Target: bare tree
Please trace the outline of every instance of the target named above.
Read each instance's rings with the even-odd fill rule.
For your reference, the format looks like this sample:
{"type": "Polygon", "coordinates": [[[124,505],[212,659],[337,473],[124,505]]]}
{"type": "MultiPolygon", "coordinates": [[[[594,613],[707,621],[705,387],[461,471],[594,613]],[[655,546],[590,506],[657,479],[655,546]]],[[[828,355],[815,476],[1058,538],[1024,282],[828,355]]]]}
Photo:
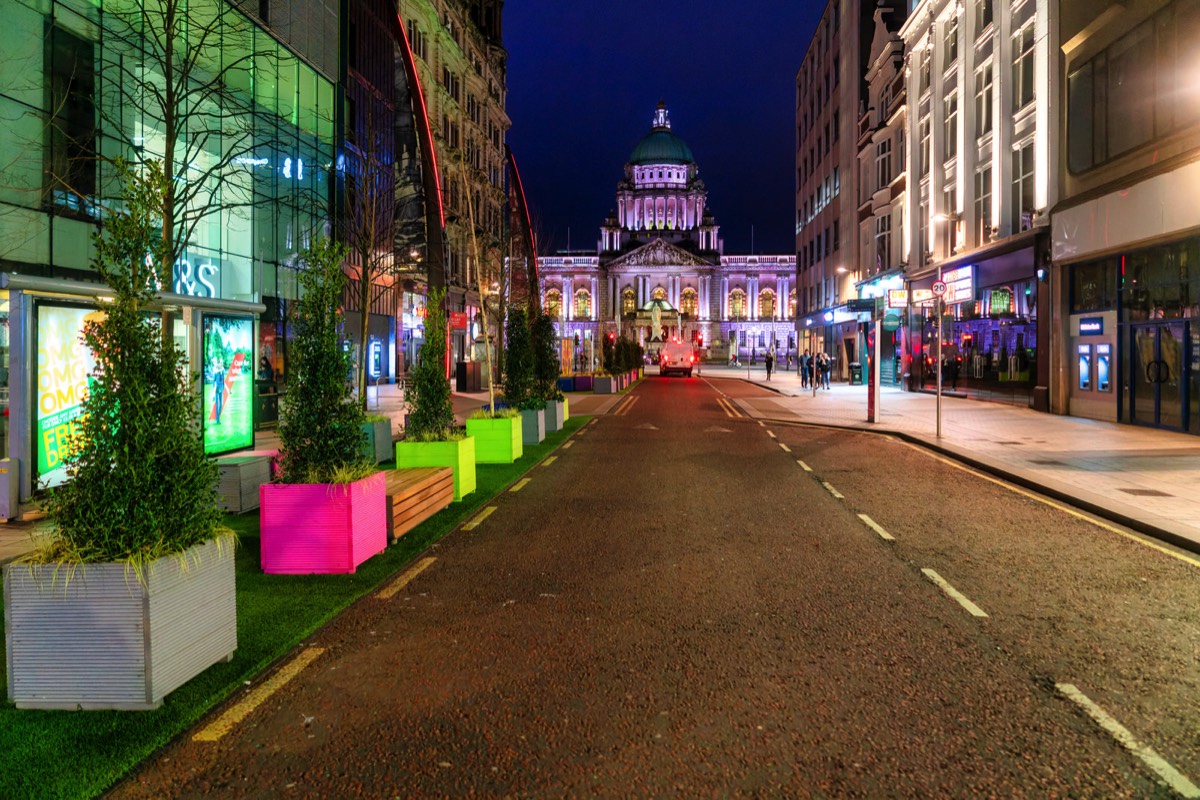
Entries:
{"type": "Polygon", "coordinates": [[[361,311],[359,331],[362,353],[357,366],[357,381],[360,405],[365,410],[367,406],[369,314],[371,307],[381,296],[394,294],[398,277],[412,263],[405,260],[403,252],[397,259],[394,225],[397,203],[391,144],[392,132],[382,123],[394,112],[373,106],[364,109],[362,124],[347,143],[345,166],[343,171],[344,215],[341,224],[341,237],[349,249],[357,277],[355,304],[361,311]]]}

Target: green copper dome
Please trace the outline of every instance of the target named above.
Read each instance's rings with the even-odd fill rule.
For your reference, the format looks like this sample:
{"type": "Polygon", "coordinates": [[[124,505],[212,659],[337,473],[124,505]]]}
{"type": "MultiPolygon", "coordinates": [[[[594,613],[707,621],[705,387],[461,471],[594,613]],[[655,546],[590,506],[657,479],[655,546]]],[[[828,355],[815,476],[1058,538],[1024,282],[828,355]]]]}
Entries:
{"type": "Polygon", "coordinates": [[[690,164],[695,162],[692,152],[686,143],[667,128],[656,128],[645,136],[635,147],[629,159],[629,163],[634,165],[653,164],[690,164]]]}
{"type": "Polygon", "coordinates": [[[671,131],[669,116],[665,103],[660,101],[655,113],[651,131],[635,146],[628,163],[633,165],[656,164],[692,164],[695,160],[688,145],[671,131]]]}

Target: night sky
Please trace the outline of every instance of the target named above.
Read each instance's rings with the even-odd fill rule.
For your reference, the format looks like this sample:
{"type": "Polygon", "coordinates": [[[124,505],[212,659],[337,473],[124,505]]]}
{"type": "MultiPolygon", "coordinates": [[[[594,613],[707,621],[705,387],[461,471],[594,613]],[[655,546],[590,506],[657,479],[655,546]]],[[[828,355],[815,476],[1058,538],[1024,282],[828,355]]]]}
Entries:
{"type": "Polygon", "coordinates": [[[568,247],[568,228],[571,248],[595,250],[602,221],[615,206],[615,188],[634,145],[649,131],[657,101],[666,101],[673,131],[691,146],[728,254],[749,252],[760,253],[794,253],[794,78],[826,0],[636,0],[581,2],[558,0],[512,0],[504,6],[504,37],[508,55],[508,112],[513,123],[507,139],[516,156],[544,254],[568,247]]]}

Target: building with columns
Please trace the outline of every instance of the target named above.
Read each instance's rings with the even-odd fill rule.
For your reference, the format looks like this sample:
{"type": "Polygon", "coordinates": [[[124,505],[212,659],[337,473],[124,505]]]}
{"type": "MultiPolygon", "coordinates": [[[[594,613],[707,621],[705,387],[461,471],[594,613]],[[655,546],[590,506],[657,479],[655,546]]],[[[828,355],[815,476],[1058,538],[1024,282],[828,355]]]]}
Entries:
{"type": "Polygon", "coordinates": [[[574,251],[539,259],[543,308],[554,318],[560,335],[574,343],[585,366],[590,343],[609,333],[625,334],[653,353],[668,339],[691,341],[712,359],[729,359],[731,347],[744,357],[773,348],[781,358],[795,351],[795,257],[791,255],[726,255],[716,219],[707,203],[707,192],[691,149],[672,129],[668,109],[661,101],[654,113],[650,131],[635,145],[617,187],[614,208],[603,222],[595,253],[574,251]]]}

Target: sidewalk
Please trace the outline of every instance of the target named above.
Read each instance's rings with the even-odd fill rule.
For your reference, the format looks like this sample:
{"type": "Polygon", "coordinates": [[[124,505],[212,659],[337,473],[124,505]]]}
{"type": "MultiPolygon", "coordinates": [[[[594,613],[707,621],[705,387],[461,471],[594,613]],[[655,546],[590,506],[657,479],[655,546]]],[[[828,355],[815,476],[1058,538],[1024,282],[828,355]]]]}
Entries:
{"type": "MultiPolygon", "coordinates": [[[[936,437],[936,397],[932,394],[908,392],[893,388],[881,389],[879,423],[866,423],[867,387],[835,383],[830,390],[804,389],[796,372],[774,373],[769,383],[761,363],[750,369],[704,364],[703,378],[747,380],[777,393],[775,398],[737,399],[738,405],[751,416],[891,433],[932,448],[984,470],[1187,549],[1200,551],[1200,436],[1043,413],[1018,406],[943,396],[942,438],[936,437]]],[[[946,503],[961,503],[963,498],[947,498],[946,503]]]]}

